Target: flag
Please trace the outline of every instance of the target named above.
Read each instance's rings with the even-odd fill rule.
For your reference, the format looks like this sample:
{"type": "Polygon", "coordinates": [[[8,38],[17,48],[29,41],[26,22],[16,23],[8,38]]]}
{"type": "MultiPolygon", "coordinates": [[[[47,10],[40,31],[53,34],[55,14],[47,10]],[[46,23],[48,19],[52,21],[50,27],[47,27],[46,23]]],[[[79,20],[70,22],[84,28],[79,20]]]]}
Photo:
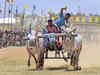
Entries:
{"type": "Polygon", "coordinates": [[[24,4],[24,9],[27,9],[28,8],[27,4],[24,4]]]}
{"type": "Polygon", "coordinates": [[[14,1],[12,0],[6,0],[6,2],[11,3],[14,1]]]}
{"type": "Polygon", "coordinates": [[[2,9],[0,7],[0,15],[2,13],[2,9]]]}
{"type": "Polygon", "coordinates": [[[66,0],[65,8],[68,8],[68,5],[66,0]]]}
{"type": "Polygon", "coordinates": [[[18,13],[18,9],[16,7],[16,15],[18,13]]]}
{"type": "Polygon", "coordinates": [[[50,18],[54,21],[55,20],[55,16],[53,16],[50,18]]]}
{"type": "Polygon", "coordinates": [[[36,10],[36,6],[34,4],[33,6],[33,10],[36,10]]]}
{"type": "Polygon", "coordinates": [[[18,9],[16,7],[16,18],[18,15],[18,9]]]}
{"type": "Polygon", "coordinates": [[[51,13],[51,9],[48,9],[48,15],[52,14],[51,13]]]}
{"type": "Polygon", "coordinates": [[[30,23],[28,32],[29,32],[32,36],[31,25],[30,23]]]}
{"type": "Polygon", "coordinates": [[[9,11],[9,14],[11,14],[11,10],[9,9],[8,13],[9,11]]]}

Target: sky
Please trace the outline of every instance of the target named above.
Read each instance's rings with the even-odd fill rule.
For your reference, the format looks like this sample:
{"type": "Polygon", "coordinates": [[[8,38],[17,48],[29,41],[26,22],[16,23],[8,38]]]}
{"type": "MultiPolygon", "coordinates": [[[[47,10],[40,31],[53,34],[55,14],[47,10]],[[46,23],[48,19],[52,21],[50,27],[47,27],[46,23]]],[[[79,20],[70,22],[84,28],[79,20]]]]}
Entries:
{"type": "MultiPolygon", "coordinates": [[[[74,14],[78,12],[78,8],[80,7],[81,12],[85,13],[86,14],[92,13],[93,14],[97,14],[95,13],[100,14],[100,0],[14,0],[14,2],[13,6],[14,4],[13,8],[17,7],[18,8],[18,12],[20,13],[24,12],[23,11],[24,4],[27,4],[28,8],[26,9],[26,13],[31,14],[32,12],[32,8],[34,4],[36,7],[35,13],[39,14],[40,15],[41,14],[41,10],[43,10],[46,14],[49,7],[50,8],[52,12],[57,13],[59,13],[61,7],[62,9],[65,5],[66,2],[68,5],[68,10],[65,12],[73,12],[74,14]]],[[[0,0],[0,7],[2,10],[3,12],[4,10],[3,11],[4,6],[4,0],[0,0]]],[[[15,9],[13,9],[13,13],[15,13],[15,9]]],[[[7,10],[8,8],[8,3],[7,5],[7,10]]]]}

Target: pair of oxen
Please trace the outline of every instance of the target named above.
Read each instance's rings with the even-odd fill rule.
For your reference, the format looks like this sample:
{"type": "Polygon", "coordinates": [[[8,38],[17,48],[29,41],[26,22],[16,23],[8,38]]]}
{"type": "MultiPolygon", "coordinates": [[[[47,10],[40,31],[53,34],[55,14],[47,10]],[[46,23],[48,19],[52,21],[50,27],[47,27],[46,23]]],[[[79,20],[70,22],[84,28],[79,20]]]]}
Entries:
{"type": "MultiPolygon", "coordinates": [[[[63,47],[64,47],[63,51],[64,53],[67,52],[66,55],[70,54],[70,65],[74,67],[74,70],[78,70],[81,69],[81,68],[78,63],[79,61],[79,56],[82,49],[82,39],[80,35],[78,34],[76,34],[76,28],[70,29],[72,28],[63,28],[62,27],[63,31],[62,33],[57,33],[56,32],[55,37],[64,37],[62,41],[63,47]]],[[[39,69],[43,69],[44,61],[44,55],[46,52],[46,48],[44,46],[44,38],[46,38],[46,36],[50,35],[48,34],[44,34],[40,33],[37,31],[33,31],[31,35],[29,33],[28,37],[29,39],[27,41],[27,50],[29,55],[28,60],[28,66],[30,66],[30,61],[31,57],[33,57],[35,61],[36,65],[36,69],[38,70],[39,69]]]]}

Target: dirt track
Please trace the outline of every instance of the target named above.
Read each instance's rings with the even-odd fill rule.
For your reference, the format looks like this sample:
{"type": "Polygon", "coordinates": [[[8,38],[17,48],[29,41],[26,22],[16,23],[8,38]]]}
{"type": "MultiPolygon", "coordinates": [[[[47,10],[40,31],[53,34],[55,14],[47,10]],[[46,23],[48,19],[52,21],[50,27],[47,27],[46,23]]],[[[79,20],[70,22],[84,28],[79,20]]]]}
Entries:
{"type": "MultiPolygon", "coordinates": [[[[89,67],[96,67],[100,66],[100,59],[99,61],[100,53],[100,49],[99,51],[100,47],[99,45],[100,45],[99,43],[96,44],[89,44],[83,45],[83,47],[80,57],[80,62],[79,62],[81,66],[86,67],[86,68],[89,67]]],[[[12,60],[19,59],[23,59],[27,58],[28,55],[25,47],[17,47],[19,48],[15,47],[8,47],[10,48],[0,49],[0,59],[8,59],[12,60]]],[[[62,60],[45,60],[45,67],[57,67],[62,66],[66,64],[67,63],[62,60]]]]}
{"type": "Polygon", "coordinates": [[[22,59],[27,56],[27,51],[26,53],[25,47],[19,47],[21,48],[14,47],[10,47],[8,48],[0,49],[0,56],[1,60],[2,58],[15,59],[22,59]]]}

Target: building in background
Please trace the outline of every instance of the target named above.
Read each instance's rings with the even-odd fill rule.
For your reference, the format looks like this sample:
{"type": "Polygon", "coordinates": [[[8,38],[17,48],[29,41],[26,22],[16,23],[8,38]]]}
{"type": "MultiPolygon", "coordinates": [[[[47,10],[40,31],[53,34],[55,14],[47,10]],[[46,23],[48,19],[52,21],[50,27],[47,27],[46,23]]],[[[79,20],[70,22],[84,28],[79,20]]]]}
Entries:
{"type": "Polygon", "coordinates": [[[12,19],[10,16],[9,18],[5,18],[5,19],[4,18],[0,18],[0,30],[3,30],[3,25],[6,25],[4,27],[5,28],[4,30],[14,31],[19,29],[19,26],[20,26],[20,19],[18,18],[18,20],[16,20],[16,18],[13,17],[12,19]],[[17,22],[16,22],[17,21],[17,22]],[[17,24],[16,24],[17,23],[17,24]]]}
{"type": "MultiPolygon", "coordinates": [[[[28,30],[29,28],[30,23],[32,27],[32,29],[36,29],[34,28],[38,25],[40,29],[40,30],[46,26],[47,24],[48,16],[40,16],[35,13],[32,14],[34,15],[26,15],[25,19],[24,20],[24,26],[22,23],[23,20],[21,19],[23,19],[22,16],[23,15],[16,16],[18,17],[14,16],[13,16],[12,20],[10,16],[10,18],[5,18],[5,30],[20,31],[28,30]]],[[[79,12],[75,15],[72,13],[71,12],[72,16],[70,19],[71,22],[75,24],[81,24],[79,25],[86,24],[86,25],[91,24],[95,25],[98,24],[99,26],[100,22],[100,15],[96,15],[98,14],[94,15],[90,14],[91,15],[87,16],[83,13],[81,12],[79,12]]],[[[4,23],[4,18],[0,18],[0,29],[2,30],[4,23]]],[[[54,20],[59,16],[57,14],[53,14],[51,18],[54,20]]]]}

